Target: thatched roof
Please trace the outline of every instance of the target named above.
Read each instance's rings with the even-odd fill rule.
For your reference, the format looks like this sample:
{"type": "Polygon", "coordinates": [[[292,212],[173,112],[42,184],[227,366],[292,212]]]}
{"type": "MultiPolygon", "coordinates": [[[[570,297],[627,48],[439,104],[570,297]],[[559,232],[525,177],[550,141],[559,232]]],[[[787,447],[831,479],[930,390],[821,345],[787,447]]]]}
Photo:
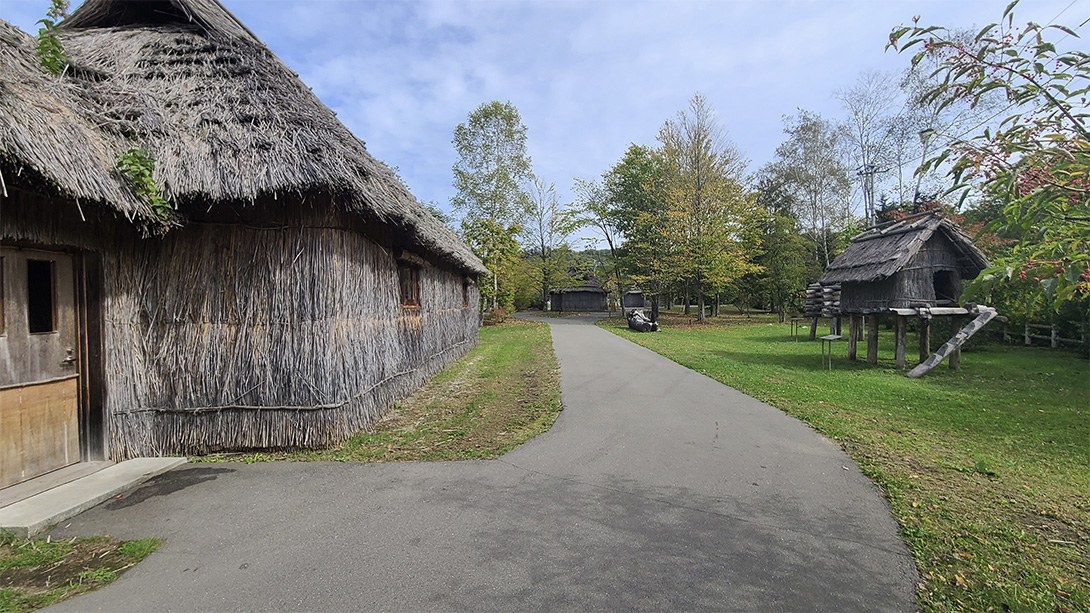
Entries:
{"type": "Polygon", "coordinates": [[[870,282],[882,280],[901,270],[934,235],[940,234],[946,237],[955,250],[960,274],[963,279],[974,279],[988,264],[986,257],[973,244],[971,239],[958,225],[936,212],[926,212],[872,227],[852,239],[852,244],[830,264],[819,283],[826,284],[845,282],[870,282]]]}
{"type": "Polygon", "coordinates": [[[133,195],[114,167],[116,156],[134,147],[146,149],[155,161],[155,178],[164,195],[184,216],[187,210],[202,211],[217,203],[268,204],[283,197],[330,193],[343,209],[387,226],[419,248],[474,274],[487,271],[481,261],[445,226],[420,205],[391,170],[368,153],[365,147],[287,66],[216,0],[88,0],[60,25],[62,43],[71,65],[62,79],[47,76],[38,68],[31,37],[0,21],[0,172],[27,174],[61,195],[105,205],[132,218],[154,218],[155,213],[133,195]]]}
{"type": "Polygon", "coordinates": [[[588,292],[595,293],[608,294],[607,290],[603,289],[601,281],[594,273],[570,269],[568,273],[570,285],[553,290],[553,293],[588,292]]]}

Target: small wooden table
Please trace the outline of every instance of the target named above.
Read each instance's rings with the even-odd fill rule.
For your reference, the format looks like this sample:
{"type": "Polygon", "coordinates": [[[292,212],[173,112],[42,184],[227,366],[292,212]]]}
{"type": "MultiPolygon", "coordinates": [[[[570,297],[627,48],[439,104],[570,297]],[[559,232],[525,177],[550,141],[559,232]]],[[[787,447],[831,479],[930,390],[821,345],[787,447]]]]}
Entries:
{"type": "Polygon", "coordinates": [[[791,329],[791,335],[793,339],[797,342],[797,338],[799,330],[805,326],[801,323],[809,319],[805,317],[794,317],[790,319],[791,329]]]}
{"type": "Polygon", "coordinates": [[[833,343],[843,338],[842,335],[830,334],[820,337],[822,350],[822,368],[825,369],[826,357],[826,346],[828,346],[828,369],[831,370],[832,358],[832,349],[833,343]]]}

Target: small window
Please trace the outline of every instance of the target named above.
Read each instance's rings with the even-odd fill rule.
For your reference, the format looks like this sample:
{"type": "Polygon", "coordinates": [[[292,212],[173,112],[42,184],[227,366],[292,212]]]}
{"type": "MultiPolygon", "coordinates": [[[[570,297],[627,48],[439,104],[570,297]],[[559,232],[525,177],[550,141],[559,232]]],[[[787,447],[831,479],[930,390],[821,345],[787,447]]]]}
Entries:
{"type": "Polygon", "coordinates": [[[45,260],[35,260],[27,259],[27,305],[28,325],[30,333],[46,333],[55,331],[54,300],[55,283],[54,278],[54,262],[45,260]]]}
{"type": "Polygon", "coordinates": [[[400,304],[404,307],[418,308],[420,305],[419,282],[419,268],[406,262],[399,262],[398,267],[400,294],[400,304]]]}
{"type": "Polygon", "coordinates": [[[463,307],[464,308],[469,306],[469,283],[467,279],[463,279],[462,285],[462,289],[463,307]]]}

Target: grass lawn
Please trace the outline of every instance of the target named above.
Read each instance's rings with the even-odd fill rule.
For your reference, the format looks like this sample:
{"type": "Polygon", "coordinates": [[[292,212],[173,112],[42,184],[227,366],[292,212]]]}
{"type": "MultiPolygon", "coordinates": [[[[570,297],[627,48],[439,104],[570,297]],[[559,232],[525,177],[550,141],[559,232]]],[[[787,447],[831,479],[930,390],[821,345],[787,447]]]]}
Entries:
{"type": "Polygon", "coordinates": [[[192,459],[196,461],[238,460],[247,462],[285,460],[318,461],[411,461],[485,459],[497,457],[550,428],[561,410],[559,395],[559,370],[552,348],[550,332],[546,324],[508,318],[504,323],[481,327],[479,346],[392,408],[384,418],[367,431],[354,436],[341,446],[322,450],[303,450],[216,455],[192,459]]]}
{"type": "Polygon", "coordinates": [[[8,613],[32,611],[102,587],[112,582],[122,573],[156,550],[161,542],[152,538],[125,542],[105,537],[51,541],[40,539],[22,539],[5,532],[0,534],[0,613],[8,613]]]}
{"type": "MultiPolygon", "coordinates": [[[[878,366],[865,364],[865,344],[860,344],[860,362],[848,362],[846,342],[836,344],[833,371],[820,370],[820,343],[790,339],[789,326],[764,317],[722,317],[700,326],[687,317],[670,314],[661,317],[662,330],[648,335],[630,332],[622,318],[603,319],[600,326],[777,407],[839,442],[886,494],[922,576],[917,602],[927,611],[988,610],[1090,611],[1090,362],[1068,351],[991,345],[964,350],[961,371],[950,371],[945,362],[918,381],[894,369],[893,331],[881,330],[878,366]]],[[[932,330],[934,347],[946,340],[932,330]]]]}

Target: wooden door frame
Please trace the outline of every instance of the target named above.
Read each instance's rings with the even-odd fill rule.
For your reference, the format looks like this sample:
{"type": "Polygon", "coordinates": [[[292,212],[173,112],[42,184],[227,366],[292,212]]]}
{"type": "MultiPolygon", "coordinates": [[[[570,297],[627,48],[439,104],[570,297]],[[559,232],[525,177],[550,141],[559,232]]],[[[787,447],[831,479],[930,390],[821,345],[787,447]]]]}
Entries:
{"type": "Polygon", "coordinates": [[[106,426],[103,357],[103,332],[102,259],[101,254],[85,251],[73,252],[76,287],[76,311],[80,382],[78,412],[80,459],[84,461],[106,460],[105,435],[106,426]]]}

